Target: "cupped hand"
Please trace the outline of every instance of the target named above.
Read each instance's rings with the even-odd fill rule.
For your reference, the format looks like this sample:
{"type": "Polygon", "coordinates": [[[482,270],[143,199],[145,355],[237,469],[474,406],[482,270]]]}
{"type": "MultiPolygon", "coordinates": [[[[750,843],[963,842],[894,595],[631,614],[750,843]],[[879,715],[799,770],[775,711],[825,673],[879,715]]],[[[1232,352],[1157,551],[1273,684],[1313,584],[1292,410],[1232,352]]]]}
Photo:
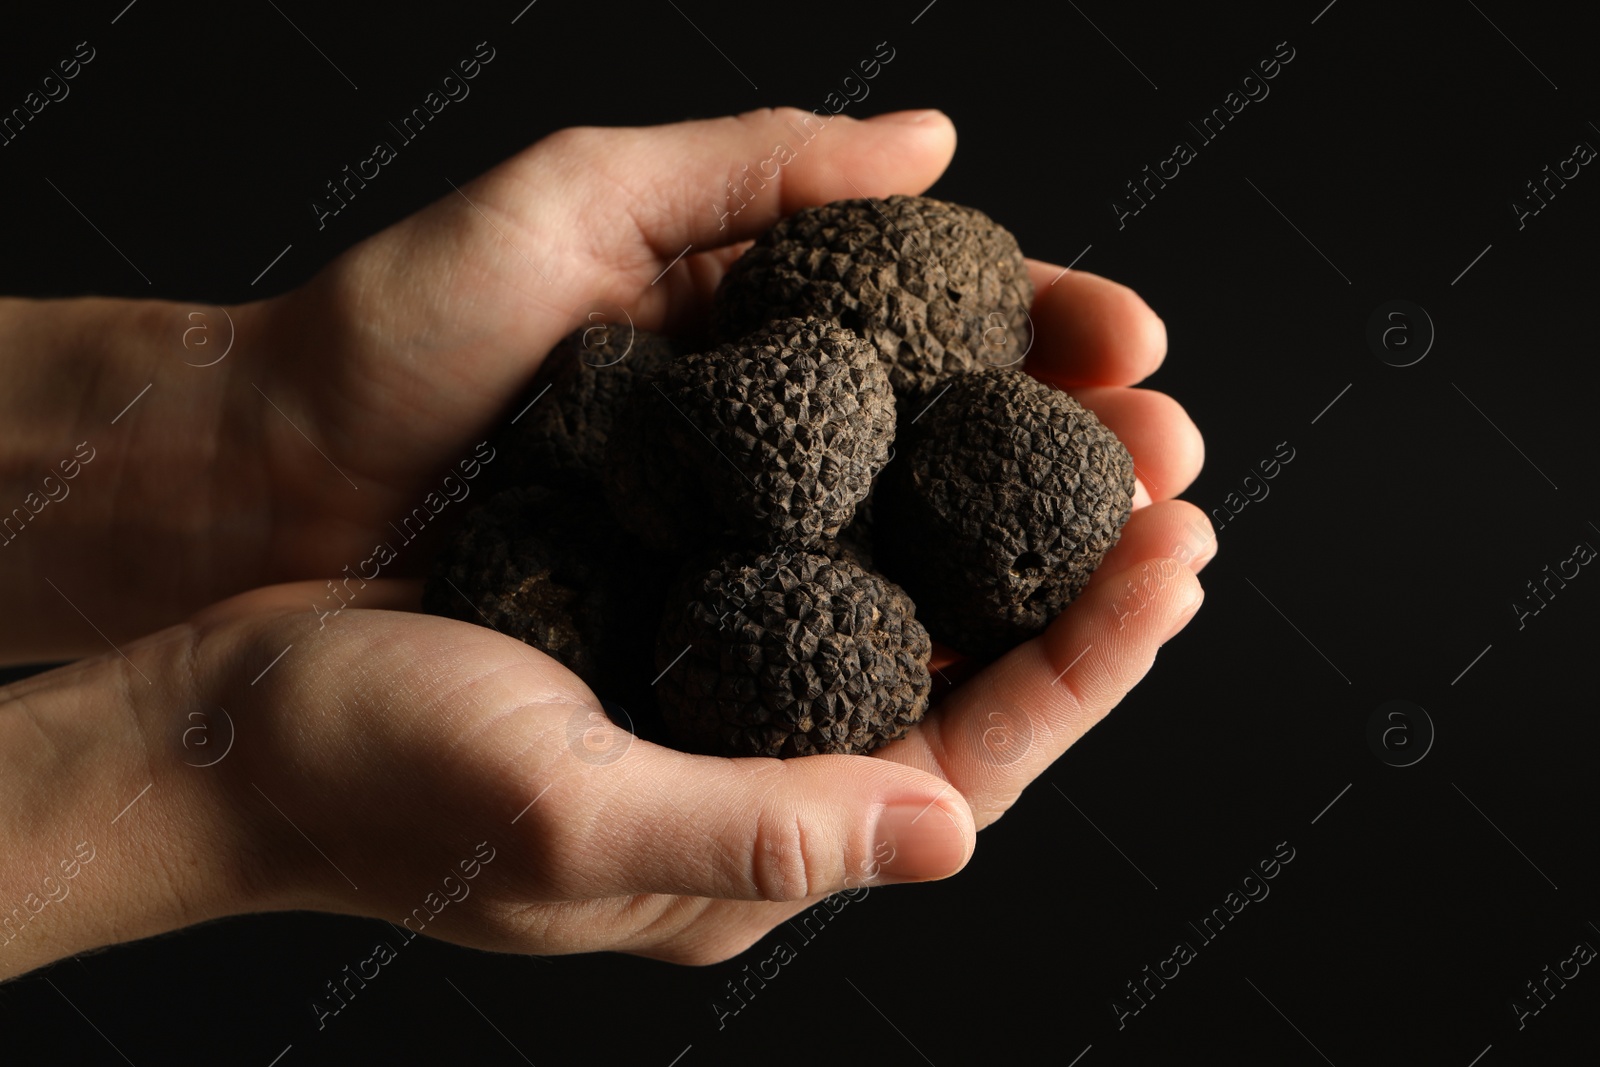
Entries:
{"type": "MultiPolygon", "coordinates": [[[[377,917],[395,924],[403,937],[421,933],[491,950],[546,954],[618,949],[686,962],[725,957],[780,909],[835,892],[948,875],[966,864],[976,831],[967,802],[933,774],[887,761],[840,755],[790,761],[701,757],[652,744],[611,723],[598,700],[578,678],[544,653],[483,627],[407,611],[418,599],[416,582],[378,582],[362,591],[375,606],[319,620],[303,608],[315,588],[305,583],[267,587],[212,606],[179,629],[182,639],[151,639],[128,650],[145,675],[189,680],[181,691],[141,699],[148,712],[165,721],[166,745],[157,745],[150,802],[132,811],[133,829],[183,822],[162,804],[184,792],[171,784],[203,781],[225,828],[193,836],[224,841],[234,885],[248,887],[231,910],[312,909],[377,917]]],[[[197,916],[230,909],[227,902],[194,901],[197,916]]]]}
{"type": "MultiPolygon", "coordinates": [[[[549,656],[487,628],[410,612],[419,595],[415,582],[377,582],[363,591],[373,606],[319,619],[302,606],[316,587],[303,583],[259,589],[206,609],[183,627],[129,646],[131,660],[161,691],[138,697],[153,785],[149,800],[128,814],[130,834],[181,839],[161,848],[166,869],[228,871],[225,881],[198,875],[170,886],[191,918],[265,909],[313,909],[383,918],[406,940],[419,933],[489,950],[547,954],[613,949],[696,965],[727,959],[829,894],[952,875],[970,859],[976,831],[1000,816],[1035,777],[1121,698],[1147,669],[1156,649],[1198,606],[1191,567],[1150,552],[1184,533],[1184,511],[1157,504],[1114,551],[1109,567],[1047,633],[989,666],[947,696],[909,736],[871,756],[824,756],[790,760],[717,758],[686,754],[639,739],[612,723],[584,684],[549,656]],[[209,828],[195,833],[175,807],[202,796],[209,828]],[[198,713],[213,724],[209,750],[189,743],[198,713]],[[1135,601],[1121,586],[1129,579],[1144,595],[1135,601]]],[[[107,655],[99,669],[127,675],[120,660],[107,655]]]]}
{"type": "Polygon", "coordinates": [[[316,907],[384,918],[415,931],[482,948],[546,954],[611,948],[687,964],[726,960],[831,893],[950,876],[971,857],[975,832],[1000,817],[1059,756],[1116,705],[1149,669],[1159,646],[1184,626],[1201,604],[1197,573],[1216,551],[1211,529],[1200,510],[1169,497],[1190,481],[1200,461],[1198,436],[1171,400],[1114,383],[1142,377],[1162,358],[1161,324],[1128,290],[1091,276],[1070,274],[1041,285],[1030,371],[1073,386],[1128,443],[1139,466],[1143,499],[1087,589],[1045,633],[963,678],[908,736],[870,756],[729,760],[683,754],[633,737],[607,720],[595,695],[554,660],[509,638],[466,623],[407,614],[418,596],[410,584],[375,585],[359,594],[394,611],[347,610],[324,624],[304,607],[312,586],[275,587],[239,597],[198,617],[207,656],[241,664],[214,690],[248,692],[244,721],[258,723],[257,735],[226,768],[236,806],[277,842],[258,851],[265,871],[290,872],[273,906],[316,907]],[[460,875],[482,843],[497,857],[471,886],[460,875]],[[259,687],[244,679],[287,644],[290,652],[259,687]],[[468,897],[450,903],[442,878],[468,897]]]}

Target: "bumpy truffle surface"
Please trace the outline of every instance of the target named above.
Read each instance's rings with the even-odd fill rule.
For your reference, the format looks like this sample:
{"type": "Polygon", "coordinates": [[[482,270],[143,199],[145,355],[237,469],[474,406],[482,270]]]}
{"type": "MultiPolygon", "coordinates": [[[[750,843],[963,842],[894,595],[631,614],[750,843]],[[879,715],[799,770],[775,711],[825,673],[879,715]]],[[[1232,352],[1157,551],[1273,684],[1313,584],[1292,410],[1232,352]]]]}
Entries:
{"type": "Polygon", "coordinates": [[[925,400],[935,380],[946,374],[1018,364],[1031,343],[1030,307],[1035,293],[1021,250],[1012,234],[977,210],[924,197],[899,196],[845,200],[799,211],[769,229],[731,268],[719,286],[711,326],[717,340],[732,341],[778,315],[811,315],[833,319],[874,343],[886,363],[896,395],[912,401],[925,400]]]}
{"type": "Polygon", "coordinates": [[[895,405],[886,372],[873,347],[849,330],[821,319],[778,319],[731,344],[673,361],[663,372],[656,414],[681,461],[696,472],[713,506],[730,525],[766,544],[818,544],[848,524],[888,457],[895,429],[895,405]]]}
{"type": "Polygon", "coordinates": [[[971,655],[992,656],[1038,633],[1081,591],[1129,518],[1135,478],[1131,457],[1116,436],[1070,396],[1017,370],[989,370],[952,379],[949,390],[918,420],[915,437],[886,469],[875,496],[877,561],[912,593],[922,618],[939,640],[971,655]]]}
{"type": "Polygon", "coordinates": [[[608,609],[626,589],[615,579],[637,571],[638,549],[625,541],[596,498],[530,486],[499,493],[465,516],[454,540],[438,560],[424,590],[423,607],[428,612],[486,626],[519,639],[551,655],[593,687],[606,685],[607,637],[615,628],[608,609]]]}
{"type": "Polygon", "coordinates": [[[680,602],[670,601],[656,645],[662,715],[679,739],[694,750],[720,755],[789,757],[826,753],[864,753],[902,736],[925,714],[930,688],[930,640],[907,596],[893,583],[842,558],[797,548],[761,553],[740,553],[684,583],[680,602]]]}
{"type": "Polygon", "coordinates": [[[637,384],[654,376],[677,354],[671,339],[620,323],[591,324],[568,335],[547,356],[530,388],[530,403],[505,437],[506,468],[512,483],[563,486],[597,484],[602,469],[605,451],[624,401],[637,384]]]}

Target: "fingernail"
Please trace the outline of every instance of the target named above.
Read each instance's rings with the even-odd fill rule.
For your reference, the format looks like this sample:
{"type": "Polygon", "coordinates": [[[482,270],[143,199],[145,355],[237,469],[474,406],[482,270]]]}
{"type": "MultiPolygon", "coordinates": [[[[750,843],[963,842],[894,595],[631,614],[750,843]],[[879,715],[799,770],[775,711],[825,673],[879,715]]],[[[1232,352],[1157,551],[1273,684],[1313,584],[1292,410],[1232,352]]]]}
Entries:
{"type": "Polygon", "coordinates": [[[967,840],[953,820],[936,800],[929,802],[894,803],[887,806],[879,817],[874,838],[877,848],[875,881],[918,881],[947,877],[961,868],[967,857],[967,840]]]}
{"type": "Polygon", "coordinates": [[[866,120],[870,122],[880,122],[899,125],[919,125],[933,121],[935,117],[942,116],[942,112],[937,109],[919,109],[917,110],[905,110],[875,115],[866,120]]]}
{"type": "Polygon", "coordinates": [[[1195,616],[1203,602],[1205,595],[1202,587],[1187,607],[1179,617],[1160,643],[1164,645],[1184,629],[1191,619],[1195,616]]]}

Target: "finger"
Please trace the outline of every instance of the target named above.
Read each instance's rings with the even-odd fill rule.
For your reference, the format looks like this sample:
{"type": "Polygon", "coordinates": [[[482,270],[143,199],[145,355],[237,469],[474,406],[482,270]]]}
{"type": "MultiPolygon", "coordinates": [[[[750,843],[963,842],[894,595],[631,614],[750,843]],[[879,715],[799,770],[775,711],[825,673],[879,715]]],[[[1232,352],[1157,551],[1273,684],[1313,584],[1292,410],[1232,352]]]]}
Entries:
{"type": "MultiPolygon", "coordinates": [[[[613,939],[603,947],[679,965],[708,966],[735,958],[763,940],[785,921],[793,920],[792,930],[805,942],[815,938],[846,907],[867,897],[869,888],[787,902],[749,901],[661,895],[613,898],[589,902],[587,907],[598,923],[613,932],[613,939]]],[[[595,951],[592,939],[567,946],[557,943],[555,951],[595,951]]],[[[548,939],[541,938],[540,951],[553,951],[548,939]]]]}
{"type": "Polygon", "coordinates": [[[943,172],[953,153],[956,133],[949,119],[938,111],[900,112],[864,120],[777,107],[734,116],[651,127],[566,129],[548,137],[511,162],[471,184],[470,196],[498,204],[522,218],[534,246],[563,250],[572,266],[559,283],[582,299],[606,292],[625,305],[638,299],[637,321],[647,329],[661,329],[672,296],[688,296],[692,278],[681,257],[755,237],[782,217],[804,207],[846,198],[922,192],[943,172]],[[573,228],[573,219],[620,219],[629,225],[573,228]],[[530,187],[554,192],[531,204],[525,193],[530,187]]]}
{"type": "Polygon", "coordinates": [[[871,890],[864,888],[793,902],[707,900],[703,898],[652,898],[653,910],[661,912],[646,923],[634,920],[610,948],[679,965],[707,966],[733,959],[767,938],[786,921],[795,936],[789,939],[793,948],[814,939],[850,905],[864,899],[871,890]]]}
{"type": "Polygon", "coordinates": [[[661,331],[678,338],[691,338],[702,334],[709,319],[714,293],[731,265],[754,243],[748,240],[684,257],[688,282],[677,280],[669,294],[669,305],[659,326],[661,331]]]}
{"type": "MultiPolygon", "coordinates": [[[[972,853],[975,832],[969,807],[946,783],[914,769],[860,757],[828,756],[789,760],[713,758],[686,754],[634,739],[617,759],[588,762],[583,751],[615,751],[603,745],[572,749],[577,762],[540,769],[550,780],[550,795],[530,809],[523,821],[530,845],[542,854],[540,885],[552,898],[573,900],[644,893],[685,894],[735,900],[795,901],[858,886],[943,878],[960,870],[972,853]]],[[[604,719],[595,719],[594,729],[606,730],[604,719]]]]}
{"type": "Polygon", "coordinates": [[[1200,473],[1204,460],[1204,441],[1198,429],[1181,405],[1167,395],[1153,390],[1110,387],[1081,387],[1067,390],[1116,434],[1133,458],[1137,478],[1152,500],[1168,499],[1184,491],[1200,473]]]}
{"type": "Polygon", "coordinates": [[[619,140],[605,165],[618,181],[633,181],[632,218],[664,263],[677,255],[686,244],[702,250],[756,237],[782,217],[802,208],[846,198],[922,192],[943,173],[954,151],[955,130],[947,116],[936,110],[896,112],[858,121],[845,115],[824,117],[792,108],[754,110],[734,117],[613,131],[619,140]]]}
{"type": "Polygon", "coordinates": [[[1014,649],[951,694],[909,737],[878,751],[881,756],[944,776],[969,802],[980,828],[999,818],[1034,779],[1116,705],[1151,667],[1157,650],[1198,608],[1204,593],[1189,568],[1171,559],[1143,560],[1091,585],[1043,634],[1014,649]]]}
{"type": "Polygon", "coordinates": [[[1025,367],[1037,377],[1062,386],[1131,385],[1149,376],[1161,365],[1167,351],[1166,325],[1132,289],[1098,276],[1077,271],[1062,272],[1058,266],[1029,259],[1029,271],[1037,292],[1030,314],[1033,321],[1033,339],[1025,367]]]}
{"type": "MultiPolygon", "coordinates": [[[[1216,554],[1217,542],[1212,525],[1201,509],[1186,501],[1168,500],[1135,510],[1122,530],[1119,539],[1090,577],[1090,586],[1112,580],[1124,570],[1144,560],[1169,557],[1186,565],[1194,574],[1199,574],[1216,554]]],[[[982,661],[961,654],[934,639],[928,668],[935,674],[936,698],[964,683],[982,668],[982,661]]]]}
{"type": "Polygon", "coordinates": [[[212,604],[192,616],[190,621],[197,624],[222,623],[274,611],[340,612],[345,608],[419,612],[423,581],[410,579],[377,579],[370,581],[347,577],[337,581],[304,581],[261,587],[212,604]]]}
{"type": "Polygon", "coordinates": [[[722,899],[678,894],[646,894],[591,899],[556,909],[535,909],[535,923],[518,928],[510,945],[500,936],[460,937],[461,942],[492,951],[528,951],[551,955],[615,950],[679,965],[708,966],[739,956],[787,920],[795,919],[794,931],[809,941],[849,904],[865,899],[871,889],[864,887],[839,893],[821,894],[798,901],[773,902],[722,899]]]}
{"type": "Polygon", "coordinates": [[[1211,523],[1200,509],[1187,501],[1167,499],[1135,512],[1124,527],[1117,543],[1109,552],[1091,577],[1090,586],[1116,580],[1119,574],[1145,560],[1165,557],[1175,559],[1197,575],[1216,554],[1217,542],[1211,523]]]}

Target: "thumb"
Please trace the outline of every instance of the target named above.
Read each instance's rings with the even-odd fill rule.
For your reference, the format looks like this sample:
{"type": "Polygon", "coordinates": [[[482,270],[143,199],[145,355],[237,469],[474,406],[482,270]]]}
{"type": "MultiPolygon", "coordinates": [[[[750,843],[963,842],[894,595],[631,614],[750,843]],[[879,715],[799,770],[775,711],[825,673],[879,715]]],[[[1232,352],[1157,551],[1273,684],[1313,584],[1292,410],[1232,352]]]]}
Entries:
{"type": "Polygon", "coordinates": [[[817,756],[791,760],[727,759],[689,755],[635,740],[623,758],[603,766],[591,766],[558,784],[530,832],[541,839],[535,847],[548,858],[554,895],[578,899],[646,893],[684,894],[721,899],[793,901],[863,886],[944,878],[964,868],[975,846],[975,823],[966,801],[941,778],[897,764],[858,756],[817,756]]]}
{"type": "Polygon", "coordinates": [[[893,112],[866,120],[789,108],[767,108],[731,117],[642,128],[595,131],[592,139],[581,130],[563,147],[600,149],[583,163],[630,192],[630,212],[644,241],[666,260],[678,255],[686,244],[699,251],[754,237],[797,209],[844,198],[922,192],[942,174],[952,158],[956,139],[952,122],[939,110],[893,112]]]}
{"type": "Polygon", "coordinates": [[[611,286],[618,297],[636,295],[678,258],[754,237],[797,209],[838,199],[923,192],[948,166],[957,140],[952,122],[937,110],[897,112],[866,120],[784,107],[762,109],[735,116],[634,128],[575,127],[556,132],[471,184],[472,200],[488,200],[517,215],[531,247],[567,250],[558,260],[575,268],[560,280],[582,300],[611,286]],[[574,231],[573,219],[617,222],[574,231]],[[531,188],[547,195],[528,197],[531,188]]]}

